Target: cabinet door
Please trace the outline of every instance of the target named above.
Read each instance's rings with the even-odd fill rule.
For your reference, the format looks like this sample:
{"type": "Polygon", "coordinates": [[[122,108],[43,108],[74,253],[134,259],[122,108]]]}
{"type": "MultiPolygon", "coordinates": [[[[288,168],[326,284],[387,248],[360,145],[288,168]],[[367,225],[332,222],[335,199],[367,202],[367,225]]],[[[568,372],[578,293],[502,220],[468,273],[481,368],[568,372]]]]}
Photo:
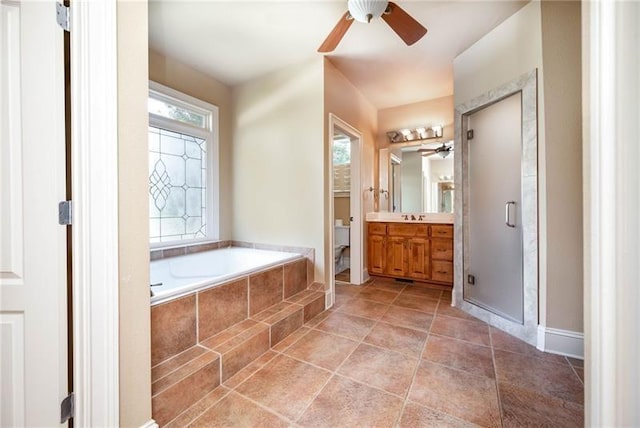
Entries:
{"type": "Polygon", "coordinates": [[[385,273],[390,275],[405,276],[408,269],[407,251],[406,248],[407,239],[402,237],[388,237],[387,248],[387,269],[385,273]]]}
{"type": "Polygon", "coordinates": [[[428,279],[430,276],[430,247],[428,239],[420,238],[410,238],[408,241],[408,257],[409,265],[408,276],[418,279],[428,279]]]}
{"type": "Polygon", "coordinates": [[[383,274],[385,269],[386,252],[385,249],[385,237],[378,235],[370,235],[368,242],[368,269],[370,274],[383,274]]]}

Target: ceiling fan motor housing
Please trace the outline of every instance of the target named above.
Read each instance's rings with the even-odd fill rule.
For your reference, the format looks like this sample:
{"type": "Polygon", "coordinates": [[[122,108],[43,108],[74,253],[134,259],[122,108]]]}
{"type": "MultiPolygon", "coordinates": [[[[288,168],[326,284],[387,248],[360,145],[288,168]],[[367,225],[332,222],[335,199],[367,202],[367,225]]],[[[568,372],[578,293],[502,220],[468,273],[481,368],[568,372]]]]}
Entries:
{"type": "Polygon", "coordinates": [[[385,11],[388,5],[388,0],[348,0],[348,8],[349,12],[354,19],[360,22],[367,23],[373,18],[379,18],[385,11]]]}

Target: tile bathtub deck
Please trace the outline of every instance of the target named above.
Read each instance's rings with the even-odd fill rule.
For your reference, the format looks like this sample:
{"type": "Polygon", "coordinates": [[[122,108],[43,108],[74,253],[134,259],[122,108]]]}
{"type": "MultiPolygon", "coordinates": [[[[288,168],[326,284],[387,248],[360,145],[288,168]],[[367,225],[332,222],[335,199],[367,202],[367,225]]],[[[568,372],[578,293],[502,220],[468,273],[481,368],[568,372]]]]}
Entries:
{"type": "Polygon", "coordinates": [[[449,294],[445,291],[413,285],[406,285],[383,279],[376,279],[365,286],[337,285],[335,306],[314,319],[251,365],[230,379],[173,421],[168,426],[305,426],[324,427],[399,426],[403,427],[446,426],[464,427],[469,426],[505,427],[528,426],[583,426],[583,402],[582,361],[544,353],[451,307],[449,294]]]}

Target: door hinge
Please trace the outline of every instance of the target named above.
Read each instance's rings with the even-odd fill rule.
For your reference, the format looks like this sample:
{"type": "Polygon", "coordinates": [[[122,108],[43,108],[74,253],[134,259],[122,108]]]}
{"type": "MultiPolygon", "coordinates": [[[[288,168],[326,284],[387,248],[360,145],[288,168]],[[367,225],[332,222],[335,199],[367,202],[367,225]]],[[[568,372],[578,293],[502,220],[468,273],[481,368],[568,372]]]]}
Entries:
{"type": "Polygon", "coordinates": [[[75,416],[75,395],[72,391],[67,397],[62,400],[61,405],[61,419],[60,424],[64,423],[71,419],[75,416]]]}
{"type": "Polygon", "coordinates": [[[56,3],[56,18],[57,22],[61,28],[62,28],[69,33],[71,29],[71,25],[70,8],[66,6],[61,3],[56,3]]]}
{"type": "Polygon", "coordinates": [[[72,225],[73,215],[72,201],[60,201],[58,207],[58,221],[60,225],[72,225]]]}
{"type": "Polygon", "coordinates": [[[471,285],[475,285],[475,276],[470,274],[467,277],[467,283],[471,285]]]}
{"type": "Polygon", "coordinates": [[[472,129],[467,131],[467,140],[470,140],[474,138],[474,131],[472,129]]]}

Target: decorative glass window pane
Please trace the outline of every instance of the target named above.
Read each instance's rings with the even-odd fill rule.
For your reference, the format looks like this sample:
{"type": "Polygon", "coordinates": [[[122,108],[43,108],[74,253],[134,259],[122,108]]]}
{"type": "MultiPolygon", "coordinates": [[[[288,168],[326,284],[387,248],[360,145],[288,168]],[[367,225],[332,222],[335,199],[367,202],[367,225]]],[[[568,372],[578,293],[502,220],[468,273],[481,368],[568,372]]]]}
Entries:
{"type": "Polygon", "coordinates": [[[206,238],[206,140],[186,134],[182,134],[151,126],[149,130],[150,156],[149,168],[150,218],[150,239],[152,243],[202,238],[206,238]]]}
{"type": "Polygon", "coordinates": [[[160,116],[171,119],[204,129],[208,128],[208,115],[182,106],[179,106],[168,101],[150,97],[148,99],[148,112],[160,116]]]}

